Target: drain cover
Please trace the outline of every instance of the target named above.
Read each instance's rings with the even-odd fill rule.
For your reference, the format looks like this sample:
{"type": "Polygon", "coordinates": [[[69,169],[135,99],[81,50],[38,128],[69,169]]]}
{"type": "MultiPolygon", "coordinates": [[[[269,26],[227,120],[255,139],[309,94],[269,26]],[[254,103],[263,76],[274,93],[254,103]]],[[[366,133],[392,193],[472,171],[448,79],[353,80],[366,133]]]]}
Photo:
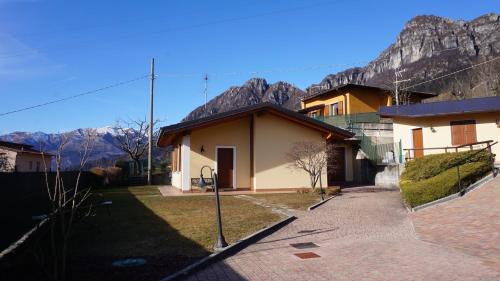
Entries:
{"type": "Polygon", "coordinates": [[[316,244],[311,242],[307,242],[303,243],[294,243],[289,245],[291,246],[298,249],[300,249],[315,248],[320,247],[316,244]]]}
{"type": "Polygon", "coordinates": [[[117,260],[112,263],[113,266],[120,267],[127,267],[140,266],[146,264],[146,260],[141,258],[128,258],[130,259],[117,260]]]}
{"type": "Polygon", "coordinates": [[[319,258],[320,256],[312,252],[305,252],[301,253],[295,253],[294,255],[300,258],[301,259],[302,259],[319,258]]]}

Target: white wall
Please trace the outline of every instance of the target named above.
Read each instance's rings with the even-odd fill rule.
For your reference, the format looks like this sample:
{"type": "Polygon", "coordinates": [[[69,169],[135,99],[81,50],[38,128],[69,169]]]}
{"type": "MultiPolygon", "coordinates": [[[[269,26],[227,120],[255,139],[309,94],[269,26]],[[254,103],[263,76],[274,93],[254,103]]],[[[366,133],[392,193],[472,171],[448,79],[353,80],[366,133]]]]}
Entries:
{"type": "MultiPolygon", "coordinates": [[[[441,147],[452,147],[450,121],[469,120],[476,120],[476,133],[478,142],[489,140],[500,141],[500,129],[496,124],[496,120],[500,118],[500,114],[486,113],[481,114],[468,114],[444,116],[440,116],[421,118],[393,118],[394,122],[393,127],[394,131],[394,141],[397,145],[401,139],[403,149],[407,148],[413,148],[412,129],[418,128],[422,128],[423,142],[424,148],[441,147]]],[[[497,155],[495,162],[500,162],[500,143],[492,147],[493,153],[497,155]]],[[[425,150],[424,155],[436,153],[444,153],[444,150],[425,150]]],[[[399,151],[399,147],[394,147],[395,151],[399,151]]],[[[467,150],[467,147],[461,150],[467,150]]],[[[405,157],[403,155],[403,161],[405,157]]]]}

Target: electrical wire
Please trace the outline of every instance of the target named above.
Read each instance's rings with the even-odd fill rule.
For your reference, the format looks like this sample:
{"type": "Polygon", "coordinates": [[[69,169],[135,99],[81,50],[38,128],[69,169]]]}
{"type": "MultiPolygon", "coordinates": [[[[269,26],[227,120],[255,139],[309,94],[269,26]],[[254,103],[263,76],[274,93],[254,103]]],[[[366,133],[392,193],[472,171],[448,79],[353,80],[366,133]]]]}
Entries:
{"type": "Polygon", "coordinates": [[[474,68],[478,66],[493,62],[499,59],[500,59],[500,56],[499,56],[492,59],[464,68],[438,77],[421,82],[417,83],[407,87],[402,88],[401,90],[404,90],[428,83],[444,78],[448,77],[461,72],[474,68]]]}
{"type": "Polygon", "coordinates": [[[14,110],[1,113],[0,112],[0,117],[2,117],[8,115],[37,108],[57,103],[73,99],[84,96],[93,94],[112,88],[120,86],[134,82],[140,80],[150,77],[150,75],[146,75],[125,81],[120,82],[99,88],[94,90],[88,91],[70,96],[54,100],[47,102],[26,107],[21,108],[14,110]]]}

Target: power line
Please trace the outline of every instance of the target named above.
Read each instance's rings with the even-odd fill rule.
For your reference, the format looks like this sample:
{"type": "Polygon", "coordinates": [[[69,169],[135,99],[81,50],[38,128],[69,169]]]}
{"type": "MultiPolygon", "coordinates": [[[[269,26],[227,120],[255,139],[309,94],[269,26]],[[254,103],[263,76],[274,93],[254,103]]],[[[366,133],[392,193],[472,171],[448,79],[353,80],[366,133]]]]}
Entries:
{"type": "Polygon", "coordinates": [[[53,104],[73,99],[83,96],[94,94],[108,89],[120,86],[134,82],[143,79],[152,77],[149,75],[145,75],[130,80],[124,81],[106,86],[93,90],[81,93],[66,97],[39,104],[18,109],[6,112],[0,113],[0,117],[16,113],[33,109],[53,104]]]}
{"type": "Polygon", "coordinates": [[[158,76],[172,78],[186,78],[203,76],[203,78],[205,74],[210,74],[210,76],[230,76],[253,75],[266,74],[279,73],[283,73],[298,72],[316,70],[333,68],[338,67],[351,67],[357,64],[365,64],[370,61],[360,61],[358,62],[348,63],[342,64],[320,65],[315,66],[295,67],[284,68],[250,71],[237,71],[217,73],[162,73],[156,75],[158,76]]]}
{"type": "Polygon", "coordinates": [[[443,78],[448,77],[461,72],[474,68],[478,66],[486,64],[494,61],[500,59],[500,56],[499,56],[492,59],[464,68],[445,75],[440,76],[432,79],[417,83],[413,85],[404,88],[401,90],[407,90],[405,89],[413,88],[420,85],[435,81],[443,78]]]}

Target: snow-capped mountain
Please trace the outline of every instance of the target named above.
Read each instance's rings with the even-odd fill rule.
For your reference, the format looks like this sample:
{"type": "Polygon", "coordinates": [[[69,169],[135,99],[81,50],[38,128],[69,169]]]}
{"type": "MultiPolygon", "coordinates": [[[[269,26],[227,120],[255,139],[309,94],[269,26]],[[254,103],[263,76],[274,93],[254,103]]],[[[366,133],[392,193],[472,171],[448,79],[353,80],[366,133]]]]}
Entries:
{"type": "MultiPolygon", "coordinates": [[[[55,153],[62,139],[63,135],[67,134],[71,136],[68,144],[67,144],[63,153],[63,167],[68,168],[76,166],[79,161],[81,149],[85,140],[85,129],[78,129],[73,131],[61,133],[27,132],[14,132],[0,136],[0,140],[26,144],[31,145],[36,149],[42,150],[51,153],[55,153]]],[[[97,135],[95,145],[89,159],[95,165],[107,165],[115,160],[119,158],[126,158],[124,152],[117,148],[116,136],[120,133],[117,128],[110,126],[106,126],[95,129],[97,135]]]]}

